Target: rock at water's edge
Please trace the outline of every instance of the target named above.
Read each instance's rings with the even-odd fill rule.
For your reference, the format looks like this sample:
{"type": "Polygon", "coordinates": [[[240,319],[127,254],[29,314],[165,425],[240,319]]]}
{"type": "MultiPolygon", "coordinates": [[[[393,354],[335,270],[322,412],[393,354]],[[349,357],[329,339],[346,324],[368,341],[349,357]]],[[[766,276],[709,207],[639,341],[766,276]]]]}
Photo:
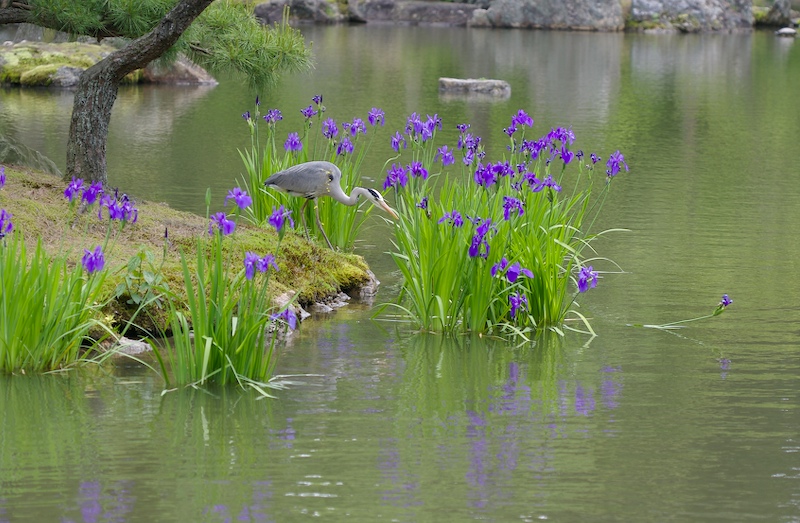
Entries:
{"type": "Polygon", "coordinates": [[[444,92],[451,93],[476,94],[485,95],[502,98],[506,98],[510,96],[511,90],[510,84],[506,81],[493,79],[460,79],[443,77],[439,79],[439,89],[440,93],[444,92]]]}

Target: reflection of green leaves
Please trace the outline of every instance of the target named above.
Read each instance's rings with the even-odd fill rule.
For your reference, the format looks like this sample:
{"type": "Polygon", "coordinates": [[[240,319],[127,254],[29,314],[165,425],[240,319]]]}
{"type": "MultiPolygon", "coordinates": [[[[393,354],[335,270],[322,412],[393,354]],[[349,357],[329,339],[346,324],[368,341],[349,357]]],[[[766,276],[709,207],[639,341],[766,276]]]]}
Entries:
{"type": "Polygon", "coordinates": [[[521,404],[536,405],[547,413],[555,413],[558,407],[558,394],[559,370],[562,359],[563,338],[547,332],[537,338],[533,345],[516,350],[503,340],[480,337],[459,338],[421,334],[409,338],[403,345],[403,356],[406,363],[401,388],[401,409],[424,418],[432,417],[442,419],[463,413],[465,406],[472,410],[484,410],[499,401],[507,401],[510,389],[521,404]]]}

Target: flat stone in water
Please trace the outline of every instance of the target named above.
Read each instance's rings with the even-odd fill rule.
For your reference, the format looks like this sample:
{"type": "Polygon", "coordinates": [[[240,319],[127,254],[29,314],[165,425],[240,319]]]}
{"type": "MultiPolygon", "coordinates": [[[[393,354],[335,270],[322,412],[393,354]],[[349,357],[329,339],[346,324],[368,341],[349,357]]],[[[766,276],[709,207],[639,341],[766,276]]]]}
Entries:
{"type": "Polygon", "coordinates": [[[439,89],[440,93],[456,93],[470,95],[474,94],[495,97],[504,99],[510,97],[511,91],[510,84],[506,81],[494,79],[464,79],[441,77],[439,80],[439,89]]]}

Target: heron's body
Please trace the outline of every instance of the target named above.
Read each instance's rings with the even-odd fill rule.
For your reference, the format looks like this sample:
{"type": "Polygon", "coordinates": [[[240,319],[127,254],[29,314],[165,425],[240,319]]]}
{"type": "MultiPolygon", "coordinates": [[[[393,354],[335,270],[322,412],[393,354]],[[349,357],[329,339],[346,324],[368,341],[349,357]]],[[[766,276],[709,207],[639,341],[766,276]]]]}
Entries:
{"type": "MultiPolygon", "coordinates": [[[[299,164],[274,174],[265,181],[265,186],[287,193],[293,196],[302,197],[308,199],[301,209],[301,217],[305,228],[305,208],[308,202],[322,196],[328,196],[345,205],[352,206],[357,204],[359,196],[364,196],[371,201],[396,218],[398,217],[395,211],[388,206],[381,195],[373,189],[358,187],[354,187],[348,197],[341,188],[341,172],[337,166],[330,162],[324,161],[312,161],[299,164]]],[[[332,246],[319,220],[318,210],[315,204],[315,214],[319,228],[330,248],[332,246]]]]}

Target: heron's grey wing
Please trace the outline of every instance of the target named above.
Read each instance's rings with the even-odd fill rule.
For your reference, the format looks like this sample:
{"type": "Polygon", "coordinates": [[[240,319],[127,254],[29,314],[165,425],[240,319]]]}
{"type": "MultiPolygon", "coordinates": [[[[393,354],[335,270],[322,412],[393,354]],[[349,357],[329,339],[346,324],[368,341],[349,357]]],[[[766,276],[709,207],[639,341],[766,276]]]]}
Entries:
{"type": "Polygon", "coordinates": [[[331,172],[326,162],[307,162],[276,173],[269,177],[265,182],[266,186],[273,187],[293,195],[309,198],[313,198],[327,193],[327,186],[330,181],[330,176],[331,172]]]}

